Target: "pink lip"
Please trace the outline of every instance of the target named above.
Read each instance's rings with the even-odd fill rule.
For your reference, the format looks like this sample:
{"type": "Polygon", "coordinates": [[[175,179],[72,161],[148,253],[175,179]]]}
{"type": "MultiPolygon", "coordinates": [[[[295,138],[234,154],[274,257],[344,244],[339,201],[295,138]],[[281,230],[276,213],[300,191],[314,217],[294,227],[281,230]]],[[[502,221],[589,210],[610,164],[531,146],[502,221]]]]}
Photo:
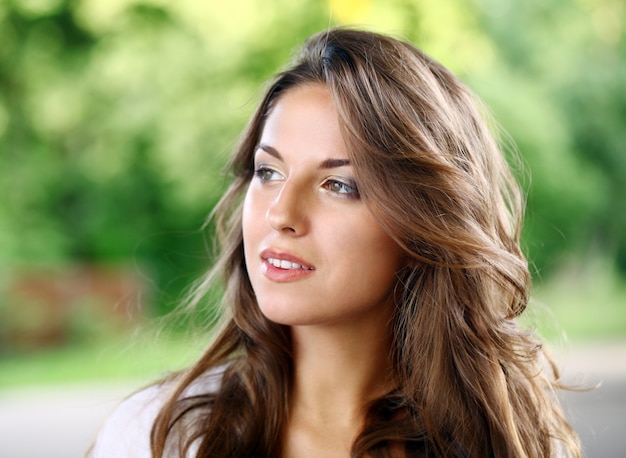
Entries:
{"type": "Polygon", "coordinates": [[[275,251],[270,249],[266,249],[261,252],[260,256],[262,261],[261,268],[263,275],[271,281],[281,283],[296,281],[309,276],[315,272],[314,266],[300,258],[288,253],[275,251]],[[304,266],[308,267],[310,269],[287,269],[277,268],[268,262],[269,258],[284,260],[304,266]]]}

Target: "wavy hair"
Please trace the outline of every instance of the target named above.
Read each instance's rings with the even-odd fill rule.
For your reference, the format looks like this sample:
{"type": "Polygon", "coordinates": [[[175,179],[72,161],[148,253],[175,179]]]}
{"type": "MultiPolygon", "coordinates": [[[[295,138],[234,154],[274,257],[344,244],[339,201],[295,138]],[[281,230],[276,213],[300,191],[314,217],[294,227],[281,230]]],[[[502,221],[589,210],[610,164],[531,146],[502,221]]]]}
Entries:
{"type": "Polygon", "coordinates": [[[216,264],[196,290],[192,303],[199,307],[215,282],[223,285],[223,324],[215,340],[195,364],[168,380],[174,386],[152,429],[152,450],[155,457],[192,451],[199,456],[280,457],[292,380],[291,340],[288,328],[269,321],[259,310],[244,262],[242,227],[242,198],[253,176],[253,156],[268,114],[284,92],[300,85],[323,84],[331,93],[362,197],[383,228],[397,241],[410,260],[397,278],[392,354],[397,388],[370,405],[365,425],[352,447],[352,457],[390,457],[392,444],[402,444],[408,456],[467,457],[580,456],[579,441],[562,414],[554,392],[561,387],[556,369],[532,334],[519,330],[516,320],[528,303],[531,274],[519,244],[524,199],[476,97],[447,69],[408,42],[370,32],[337,28],[316,34],[308,39],[289,68],[275,76],[242,136],[230,163],[234,180],[213,213],[220,253],[216,264]],[[224,371],[219,388],[210,393],[188,394],[203,374],[221,367],[224,371]],[[554,374],[544,372],[545,361],[554,374]]]}

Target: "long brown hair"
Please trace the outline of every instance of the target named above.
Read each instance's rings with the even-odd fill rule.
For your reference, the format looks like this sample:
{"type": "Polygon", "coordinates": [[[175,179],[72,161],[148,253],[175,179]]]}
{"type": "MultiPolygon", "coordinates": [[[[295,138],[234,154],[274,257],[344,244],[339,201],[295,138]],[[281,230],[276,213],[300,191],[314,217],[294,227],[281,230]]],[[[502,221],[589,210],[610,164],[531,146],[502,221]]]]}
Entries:
{"type": "Polygon", "coordinates": [[[528,303],[530,280],[527,262],[519,247],[523,199],[502,152],[487,125],[485,112],[469,90],[448,70],[409,43],[375,33],[339,28],[317,33],[306,42],[292,65],[273,80],[241,139],[231,163],[234,180],[214,212],[220,254],[217,263],[198,288],[191,303],[199,307],[216,281],[223,285],[223,325],[215,340],[195,364],[166,382],[174,389],[152,428],[152,452],[157,457],[194,450],[197,456],[280,457],[292,378],[291,342],[288,328],[268,321],[259,311],[244,263],[241,217],[241,200],[253,175],[253,155],[269,111],[285,91],[304,84],[323,84],[332,94],[362,197],[382,226],[404,250],[409,261],[398,277],[392,351],[397,388],[370,405],[364,429],[352,445],[352,456],[391,456],[390,444],[403,444],[409,456],[518,457],[550,456],[560,451],[579,457],[579,441],[563,416],[553,393],[560,387],[555,367],[553,377],[541,370],[546,359],[539,341],[519,329],[516,320],[528,303]],[[204,374],[222,367],[223,373],[219,387],[207,393],[192,389],[204,374]]]}

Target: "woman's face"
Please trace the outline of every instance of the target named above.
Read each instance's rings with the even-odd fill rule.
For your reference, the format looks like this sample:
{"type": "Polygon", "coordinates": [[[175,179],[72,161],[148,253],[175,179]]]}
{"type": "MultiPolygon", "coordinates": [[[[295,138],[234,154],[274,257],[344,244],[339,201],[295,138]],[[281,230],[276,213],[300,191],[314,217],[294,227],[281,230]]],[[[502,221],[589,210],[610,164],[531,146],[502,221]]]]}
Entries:
{"type": "Polygon", "coordinates": [[[261,310],[268,319],[286,325],[327,325],[358,320],[379,320],[389,315],[396,273],[402,267],[403,255],[399,247],[377,222],[359,196],[353,172],[340,131],[337,113],[327,89],[320,85],[309,85],[290,89],[277,101],[267,119],[254,158],[255,175],[250,184],[245,197],[243,216],[243,233],[247,270],[261,310]]]}

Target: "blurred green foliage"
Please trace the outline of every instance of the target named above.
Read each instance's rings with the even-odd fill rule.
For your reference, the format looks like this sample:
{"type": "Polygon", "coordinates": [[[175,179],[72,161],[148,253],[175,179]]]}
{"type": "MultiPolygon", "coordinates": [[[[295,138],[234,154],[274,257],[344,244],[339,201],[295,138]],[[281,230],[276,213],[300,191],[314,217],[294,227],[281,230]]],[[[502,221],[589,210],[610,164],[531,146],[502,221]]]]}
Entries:
{"type": "Polygon", "coordinates": [[[498,57],[494,72],[480,81],[481,93],[490,101],[498,119],[512,135],[530,167],[532,180],[529,190],[529,205],[526,238],[531,258],[541,268],[554,267],[573,254],[583,259],[607,253],[622,273],[626,272],[626,123],[626,6],[621,0],[586,0],[542,2],[533,1],[516,4],[491,0],[480,0],[485,10],[481,20],[484,30],[498,45],[498,57]]]}
{"type": "Polygon", "coordinates": [[[229,180],[221,172],[231,149],[261,93],[262,83],[287,61],[294,48],[310,34],[334,24],[359,22],[381,31],[406,36],[458,73],[485,101],[517,145],[530,170],[528,213],[525,245],[537,268],[548,273],[566,259],[602,253],[626,273],[626,72],[625,7],[621,0],[568,0],[513,2],[509,0],[443,0],[436,2],[412,0],[317,0],[260,2],[252,0],[225,2],[137,0],[8,0],[0,5],[0,264],[1,270],[76,263],[134,263],[155,283],[157,313],[167,310],[185,286],[211,262],[205,246],[212,238],[198,230],[229,180]]]}

